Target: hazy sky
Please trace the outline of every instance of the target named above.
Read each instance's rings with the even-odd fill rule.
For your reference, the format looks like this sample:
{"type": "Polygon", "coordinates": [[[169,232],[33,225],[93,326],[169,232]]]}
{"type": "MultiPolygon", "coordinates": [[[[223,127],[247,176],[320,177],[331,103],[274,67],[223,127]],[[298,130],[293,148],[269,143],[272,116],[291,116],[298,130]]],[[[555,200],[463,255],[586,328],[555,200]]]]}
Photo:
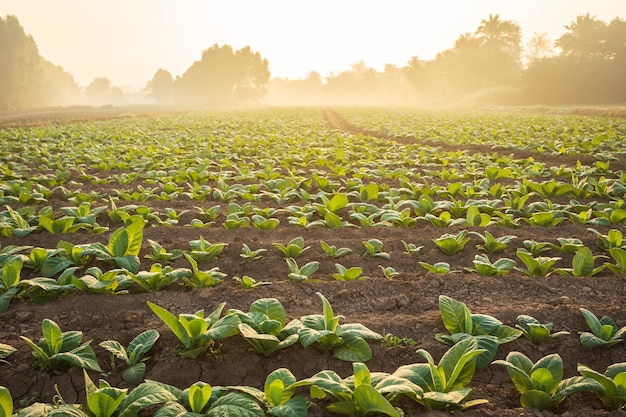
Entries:
{"type": "Polygon", "coordinates": [[[272,77],[303,78],[313,69],[323,76],[349,68],[352,63],[363,60],[371,67],[382,70],[387,63],[403,66],[414,56],[430,60],[439,52],[452,47],[460,34],[473,31],[490,13],[499,14],[502,20],[513,20],[519,22],[526,40],[534,33],[547,32],[551,39],[557,39],[578,15],[588,13],[607,22],[617,17],[626,18],[626,0],[300,0],[0,0],[0,16],[16,15],[27,33],[33,36],[43,56],[72,74],[81,86],[86,86],[96,77],[108,77],[114,85],[143,87],[160,67],[170,71],[174,77],[181,74],[213,44],[228,44],[237,49],[247,45],[268,59],[272,77]]]}

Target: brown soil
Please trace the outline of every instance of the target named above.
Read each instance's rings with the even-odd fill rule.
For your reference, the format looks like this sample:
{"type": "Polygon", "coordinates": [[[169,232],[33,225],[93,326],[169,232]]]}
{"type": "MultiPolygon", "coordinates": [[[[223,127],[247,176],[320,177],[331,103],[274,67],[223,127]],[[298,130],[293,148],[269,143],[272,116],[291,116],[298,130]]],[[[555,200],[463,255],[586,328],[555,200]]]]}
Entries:
{"type": "MultiPolygon", "coordinates": [[[[106,376],[92,374],[92,378],[103,377],[114,386],[132,388],[122,380],[120,371],[111,369],[108,353],[97,345],[102,341],[114,339],[125,345],[135,336],[146,329],[157,329],[162,335],[149,355],[147,378],[185,388],[199,380],[215,385],[247,385],[261,388],[268,373],[285,366],[299,379],[309,377],[321,370],[331,369],[343,376],[351,375],[351,364],[337,360],[325,352],[296,345],[266,358],[248,351],[248,344],[239,335],[224,340],[219,352],[193,360],[178,356],[179,342],[171,332],[149,309],[146,302],[154,302],[176,314],[212,310],[224,301],[227,308],[246,310],[257,298],[274,297],[282,302],[290,319],[321,312],[321,303],[315,293],[320,292],[328,298],[337,314],[343,314],[346,322],[359,322],[376,331],[413,339],[417,345],[389,347],[380,342],[372,343],[373,357],[367,364],[371,371],[392,372],[401,365],[424,361],[415,351],[426,348],[437,361],[448,348],[434,339],[436,333],[445,332],[438,308],[438,296],[443,294],[465,303],[473,313],[489,314],[512,326],[519,314],[528,314],[543,322],[554,322],[554,331],[567,330],[571,335],[538,345],[522,338],[500,347],[496,359],[504,359],[509,351],[521,351],[535,361],[550,353],[560,353],[565,365],[564,377],[576,376],[577,363],[583,363],[602,373],[609,364],[626,361],[626,344],[622,343],[608,349],[585,350],[581,347],[577,332],[587,328],[578,308],[584,307],[599,315],[610,315],[621,325],[626,325],[625,278],[606,271],[596,277],[582,278],[553,275],[543,278],[526,277],[516,272],[503,277],[486,277],[464,271],[463,267],[472,267],[477,241],[476,237],[456,256],[444,256],[431,240],[445,233],[456,233],[460,228],[443,229],[430,226],[415,228],[344,228],[337,230],[322,228],[303,229],[288,225],[286,217],[280,217],[281,226],[272,232],[253,229],[227,230],[219,223],[201,230],[181,226],[145,228],[141,257],[143,270],[149,267],[147,239],[155,240],[169,249],[187,249],[188,242],[202,235],[207,241],[229,243],[217,260],[200,264],[202,270],[217,266],[230,278],[215,288],[188,290],[176,283],[158,292],[110,296],[78,293],[57,301],[39,305],[19,301],[12,304],[7,312],[0,314],[0,340],[19,349],[0,365],[0,384],[8,387],[18,405],[28,401],[51,402],[56,386],[67,403],[81,402],[84,398],[82,371],[74,368],[64,375],[52,375],[33,369],[30,349],[18,336],[41,339],[41,322],[45,317],[56,321],[63,330],[82,330],[85,340],[91,340],[106,376]],[[315,260],[321,262],[312,282],[288,283],[286,263],[271,243],[284,243],[301,235],[311,248],[296,260],[300,265],[315,260]],[[347,266],[361,266],[367,278],[353,282],[340,282],[332,279],[335,261],[347,266]],[[364,240],[380,238],[392,261],[360,256],[364,240]],[[353,253],[336,261],[325,259],[319,241],[352,249],[353,253]],[[440,275],[427,273],[417,262],[446,261],[458,272],[440,275]],[[249,290],[240,287],[229,277],[247,275],[273,284],[249,290]],[[250,261],[239,257],[244,242],[253,249],[264,248],[268,250],[262,260],[250,261]],[[378,265],[394,267],[401,274],[392,280],[384,278],[378,265]],[[404,253],[403,240],[423,247],[420,253],[411,255],[404,253]]],[[[519,396],[504,368],[492,365],[474,374],[472,399],[486,398],[490,403],[457,414],[468,416],[615,416],[624,414],[607,412],[593,393],[571,395],[555,410],[541,412],[519,408],[519,396]]],[[[579,238],[598,255],[594,235],[581,226],[565,222],[548,229],[524,226],[516,230],[490,226],[489,230],[495,237],[514,233],[518,238],[506,251],[496,255],[517,260],[515,249],[526,239],[554,242],[557,237],[579,238]]],[[[61,238],[76,243],[107,241],[110,232],[103,235],[76,234],[62,237],[45,233],[22,238],[2,238],[2,245],[21,244],[53,248],[61,238]]],[[[407,415],[439,415],[414,404],[402,403],[407,415]]],[[[196,202],[179,199],[164,204],[177,209],[192,209],[196,202]]],[[[322,402],[309,409],[312,416],[329,416],[322,402]]],[[[563,256],[557,266],[570,268],[572,256],[550,253],[549,256],[563,256]]],[[[103,214],[97,221],[113,230],[117,227],[103,214]]],[[[184,259],[171,264],[176,267],[189,267],[184,259]]]]}

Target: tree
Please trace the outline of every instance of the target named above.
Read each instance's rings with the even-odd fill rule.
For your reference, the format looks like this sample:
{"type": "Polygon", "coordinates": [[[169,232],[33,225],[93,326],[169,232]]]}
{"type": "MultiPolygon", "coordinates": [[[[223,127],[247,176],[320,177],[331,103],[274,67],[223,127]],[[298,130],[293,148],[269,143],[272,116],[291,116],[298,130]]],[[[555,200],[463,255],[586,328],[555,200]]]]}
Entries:
{"type": "Polygon", "coordinates": [[[27,36],[17,18],[9,15],[5,20],[0,17],[0,109],[17,109],[27,107],[32,100],[34,92],[33,87],[41,73],[40,58],[36,44],[31,36],[27,36]]]}
{"type": "Polygon", "coordinates": [[[235,52],[230,45],[219,46],[216,44],[203,52],[201,60],[194,62],[188,70],[175,80],[175,99],[178,104],[198,106],[222,106],[257,103],[266,95],[266,86],[269,81],[270,74],[267,60],[262,58],[259,53],[254,53],[248,46],[235,52]]]}
{"type": "Polygon", "coordinates": [[[541,60],[555,55],[554,47],[554,43],[547,37],[547,33],[534,33],[527,45],[526,50],[526,59],[530,67],[535,64],[541,60]]]}
{"type": "Polygon", "coordinates": [[[487,59],[489,67],[492,68],[492,73],[502,79],[507,79],[513,76],[518,75],[521,68],[521,28],[516,22],[508,20],[502,22],[498,14],[494,15],[490,14],[488,19],[481,20],[481,24],[476,30],[475,35],[481,45],[481,49],[487,53],[483,57],[487,59]]]}
{"type": "Polygon", "coordinates": [[[96,105],[117,105],[125,103],[125,97],[123,91],[118,87],[111,86],[111,81],[107,78],[100,77],[93,80],[91,84],[85,88],[85,98],[89,104],[96,105]]]}
{"type": "Polygon", "coordinates": [[[586,15],[580,15],[569,25],[564,27],[569,31],[556,40],[556,46],[560,48],[565,56],[570,56],[582,59],[588,59],[592,58],[603,57],[605,53],[605,48],[607,31],[607,27],[606,23],[594,17],[591,17],[588,12],[586,15]]]}
{"type": "Polygon", "coordinates": [[[163,69],[159,69],[151,80],[147,83],[146,88],[149,97],[159,104],[171,104],[174,99],[174,80],[171,74],[167,71],[163,69]]]}

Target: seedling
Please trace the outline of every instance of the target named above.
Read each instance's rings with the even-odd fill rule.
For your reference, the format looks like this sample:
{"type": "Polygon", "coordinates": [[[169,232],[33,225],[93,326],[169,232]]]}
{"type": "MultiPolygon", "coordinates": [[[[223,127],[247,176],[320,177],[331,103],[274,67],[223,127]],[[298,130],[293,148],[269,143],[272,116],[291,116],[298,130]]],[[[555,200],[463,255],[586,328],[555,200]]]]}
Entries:
{"type": "Polygon", "coordinates": [[[559,245],[548,243],[551,248],[559,252],[564,253],[575,253],[584,246],[583,242],[579,239],[573,238],[558,238],[559,245]]]}
{"type": "Polygon", "coordinates": [[[220,272],[219,267],[214,267],[209,270],[203,271],[199,269],[196,260],[189,254],[185,253],[184,256],[190,262],[192,269],[192,273],[181,277],[184,283],[191,288],[204,288],[213,287],[221,283],[226,278],[227,274],[220,272]]]}
{"type": "Polygon", "coordinates": [[[584,365],[579,364],[577,369],[580,374],[588,379],[594,380],[600,384],[602,388],[595,391],[596,393],[607,408],[613,411],[625,410],[626,404],[626,361],[608,366],[604,374],[602,374],[584,365]]]}
{"type": "Polygon", "coordinates": [[[449,345],[453,345],[467,338],[475,338],[479,348],[485,350],[477,359],[477,366],[480,370],[486,367],[496,354],[499,345],[510,342],[521,336],[522,332],[504,324],[500,321],[492,316],[481,314],[472,314],[464,303],[459,302],[445,295],[439,295],[439,302],[440,312],[444,325],[451,334],[439,333],[434,337],[439,341],[449,345]]]}
{"type": "Polygon", "coordinates": [[[405,253],[409,255],[418,254],[420,253],[421,249],[423,249],[423,246],[418,246],[412,243],[408,243],[402,240],[405,249],[405,253]]]}
{"type": "Polygon", "coordinates": [[[220,318],[221,313],[226,303],[221,303],[212,313],[205,317],[204,310],[200,310],[193,314],[180,314],[177,318],[167,310],[150,302],[146,302],[150,308],[170,329],[183,345],[184,349],[178,352],[180,355],[191,358],[196,358],[205,352],[214,344],[216,339],[217,340],[238,334],[238,329],[239,319],[235,315],[226,316],[220,318]]]}
{"type": "Polygon", "coordinates": [[[264,281],[258,282],[253,278],[246,275],[245,275],[241,277],[233,277],[233,280],[246,289],[251,289],[259,286],[266,285],[271,285],[271,282],[264,281]]]}
{"type": "Polygon", "coordinates": [[[360,323],[348,324],[339,324],[344,318],[344,315],[335,316],[329,301],[320,293],[316,292],[322,301],[323,311],[321,315],[310,315],[304,316],[291,328],[296,329],[303,347],[315,345],[323,349],[332,351],[335,358],[347,361],[368,361],[371,357],[371,351],[366,339],[377,340],[383,339],[381,335],[372,331],[360,323]]]}
{"type": "Polygon", "coordinates": [[[610,347],[623,341],[626,336],[626,326],[619,328],[618,326],[612,318],[606,315],[599,319],[592,312],[580,307],[580,311],[591,332],[580,332],[580,342],[584,348],[605,347],[610,347]]]}
{"type": "Polygon", "coordinates": [[[539,359],[535,364],[522,353],[514,351],[507,354],[506,361],[496,360],[493,364],[505,366],[512,381],[521,395],[520,400],[522,407],[528,407],[540,410],[557,407],[566,397],[577,392],[590,391],[599,391],[602,387],[598,382],[579,376],[563,380],[563,363],[561,357],[557,354],[551,354],[539,359]]]}
{"type": "Polygon", "coordinates": [[[297,322],[287,324],[285,311],[281,303],[277,300],[273,298],[262,298],[252,303],[248,313],[234,309],[229,310],[226,314],[233,314],[237,316],[241,322],[238,327],[240,333],[252,347],[251,350],[262,354],[268,356],[279,349],[283,349],[292,345],[298,341],[299,337],[297,333],[290,333],[289,328],[294,326],[297,322]]]}
{"type": "Polygon", "coordinates": [[[383,265],[378,265],[386,279],[391,279],[399,275],[401,274],[395,270],[396,269],[390,266],[388,267],[381,266],[383,265]]]}
{"type": "Polygon", "coordinates": [[[42,332],[44,336],[36,345],[32,340],[25,336],[19,336],[33,349],[32,353],[36,361],[36,366],[40,369],[57,373],[61,373],[70,366],[77,366],[87,370],[100,372],[102,371],[97,361],[95,353],[90,346],[91,341],[80,344],[83,334],[79,331],[72,331],[62,332],[58,325],[53,321],[45,318],[42,322],[42,332]]]}
{"type": "Polygon", "coordinates": [[[191,246],[191,251],[187,252],[193,259],[199,262],[205,262],[217,258],[228,244],[224,243],[218,243],[212,244],[204,239],[201,235],[199,240],[193,240],[189,242],[190,248],[191,246]]]}
{"type": "Polygon", "coordinates": [[[616,261],[615,265],[609,262],[605,262],[604,265],[605,267],[610,269],[613,272],[617,274],[626,274],[626,250],[619,248],[613,248],[609,250],[611,257],[616,261]]]}
{"type": "Polygon", "coordinates": [[[386,252],[382,251],[383,244],[380,240],[376,239],[372,239],[363,242],[365,250],[360,254],[365,257],[374,257],[381,258],[386,260],[390,260],[390,255],[386,252]]]}
{"type": "Polygon", "coordinates": [[[335,262],[335,266],[338,273],[333,274],[333,278],[340,281],[351,281],[358,280],[363,278],[362,271],[362,267],[355,267],[347,268],[340,264],[335,262]]]}
{"type": "Polygon", "coordinates": [[[167,262],[172,261],[179,258],[183,256],[184,250],[180,249],[175,249],[169,252],[162,246],[157,242],[153,240],[147,239],[153,253],[145,255],[145,257],[154,261],[159,262],[167,262]]]}
{"type": "Polygon", "coordinates": [[[243,258],[251,260],[258,260],[262,258],[263,257],[263,253],[267,252],[267,249],[262,248],[254,250],[250,249],[249,245],[243,244],[242,249],[240,256],[243,258]]]}
{"type": "Polygon", "coordinates": [[[519,315],[517,318],[517,323],[515,327],[520,330],[525,337],[534,343],[538,344],[549,339],[560,337],[570,334],[566,331],[560,331],[555,333],[551,333],[553,325],[552,323],[547,323],[543,324],[531,316],[525,315],[519,315]]]}
{"type": "Polygon", "coordinates": [[[319,269],[319,261],[313,261],[306,264],[300,268],[294,258],[287,258],[285,260],[287,264],[289,272],[288,275],[289,280],[296,282],[300,282],[309,280],[311,275],[319,269]]]}
{"type": "Polygon", "coordinates": [[[449,255],[453,255],[463,249],[464,247],[470,240],[467,236],[468,232],[465,230],[463,230],[456,234],[457,235],[446,233],[437,239],[433,239],[433,241],[445,254],[449,255]]]}
{"type": "Polygon", "coordinates": [[[606,265],[602,265],[599,267],[595,267],[595,260],[599,258],[606,258],[606,256],[600,255],[594,256],[589,248],[583,246],[577,250],[572,262],[572,268],[562,268],[556,269],[557,274],[570,275],[580,277],[588,277],[596,275],[605,269],[606,265]]]}
{"type": "Polygon", "coordinates": [[[438,262],[432,265],[428,263],[419,261],[421,262],[418,263],[425,269],[430,272],[440,274],[446,274],[450,272],[450,264],[445,262],[438,262]]]}
{"type": "Polygon", "coordinates": [[[175,269],[170,266],[163,267],[160,263],[156,263],[151,266],[149,271],[140,271],[137,273],[128,273],[129,277],[139,285],[143,291],[150,292],[157,291],[171,284],[179,279],[187,277],[192,274],[189,269],[183,268],[177,268],[175,269]]]}
{"type": "Polygon", "coordinates": [[[515,270],[525,275],[529,276],[544,277],[553,271],[554,264],[562,258],[558,257],[545,257],[541,256],[535,257],[530,253],[524,249],[518,249],[516,253],[519,259],[523,262],[527,269],[524,269],[515,267],[515,270]]]}
{"type": "Polygon", "coordinates": [[[383,338],[382,342],[385,347],[392,348],[400,346],[414,346],[418,344],[414,339],[406,337],[402,337],[395,335],[391,333],[386,333],[383,338]]]}
{"type": "Polygon", "coordinates": [[[588,228],[587,230],[593,233],[597,236],[596,243],[599,248],[607,252],[614,248],[626,249],[626,245],[623,240],[623,235],[621,231],[617,229],[610,229],[606,236],[592,228],[588,228]]]}
{"type": "Polygon", "coordinates": [[[304,239],[301,237],[296,237],[290,241],[287,245],[283,245],[278,243],[273,243],[273,246],[277,248],[282,254],[284,258],[295,258],[311,247],[309,246],[305,247],[304,239]]]}
{"type": "Polygon", "coordinates": [[[125,349],[119,342],[113,340],[103,341],[98,345],[111,353],[112,358],[114,357],[126,362],[128,368],[124,371],[122,376],[125,381],[134,384],[140,383],[144,377],[146,369],[145,363],[149,358],[144,356],[152,347],[159,337],[158,331],[152,329],[143,332],[133,339],[125,349]]]}
{"type": "Polygon", "coordinates": [[[537,242],[533,240],[524,240],[523,245],[527,252],[528,252],[534,256],[538,256],[545,252],[550,251],[550,244],[547,242],[537,242]]]}
{"type": "Polygon", "coordinates": [[[260,215],[256,214],[251,217],[253,227],[263,230],[273,230],[278,227],[280,223],[279,219],[275,218],[266,218],[260,215]]]}
{"type": "Polygon", "coordinates": [[[478,250],[491,254],[505,250],[508,244],[517,238],[517,236],[511,235],[507,235],[496,238],[490,233],[487,231],[485,231],[484,236],[477,232],[468,232],[472,235],[480,238],[483,243],[476,246],[478,250]]]}
{"type": "Polygon", "coordinates": [[[479,348],[476,339],[466,338],[450,348],[442,357],[437,366],[430,353],[422,349],[416,352],[427,360],[427,364],[421,363],[401,366],[391,375],[393,376],[407,379],[420,387],[423,392],[421,397],[417,396],[416,401],[430,409],[452,412],[465,409],[489,402],[485,400],[466,401],[471,394],[472,389],[467,387],[473,377],[477,364],[477,358],[486,351],[479,348]]]}
{"type": "Polygon", "coordinates": [[[323,241],[320,242],[321,247],[326,257],[330,259],[336,259],[347,255],[353,252],[352,250],[346,247],[338,248],[335,246],[330,245],[323,241]]]}
{"type": "Polygon", "coordinates": [[[516,266],[516,262],[514,260],[507,258],[501,258],[492,263],[486,255],[480,255],[476,254],[473,263],[476,269],[464,268],[470,272],[488,276],[500,276],[508,274],[510,270],[516,266]]]}

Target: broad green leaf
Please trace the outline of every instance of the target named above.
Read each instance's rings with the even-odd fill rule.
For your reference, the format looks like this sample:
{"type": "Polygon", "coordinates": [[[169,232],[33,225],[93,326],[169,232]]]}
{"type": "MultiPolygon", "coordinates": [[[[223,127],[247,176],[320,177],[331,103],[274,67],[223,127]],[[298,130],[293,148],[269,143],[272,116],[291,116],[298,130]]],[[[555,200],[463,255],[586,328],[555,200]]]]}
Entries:
{"type": "Polygon", "coordinates": [[[345,194],[335,194],[329,201],[327,205],[325,206],[331,211],[329,212],[336,213],[343,208],[346,207],[349,201],[347,195],[345,194]]]}
{"type": "Polygon", "coordinates": [[[343,344],[333,350],[333,356],[338,359],[351,362],[365,362],[371,359],[372,354],[369,344],[362,337],[349,340],[345,340],[343,344]]]}
{"type": "Polygon", "coordinates": [[[458,333],[465,333],[472,334],[472,321],[470,312],[464,303],[459,302],[445,295],[439,295],[439,304],[441,316],[445,327],[451,334],[458,333]]]}
{"type": "Polygon", "coordinates": [[[252,398],[246,395],[238,393],[229,393],[212,402],[212,403],[209,409],[206,413],[206,417],[265,417],[265,413],[258,403],[252,398]]]}
{"type": "Polygon", "coordinates": [[[539,410],[546,410],[551,404],[552,399],[549,394],[539,390],[528,390],[521,394],[520,400],[522,407],[528,407],[533,408],[539,410]]]}
{"type": "Polygon", "coordinates": [[[202,411],[210,401],[212,392],[212,388],[209,384],[199,381],[190,386],[188,393],[188,398],[191,409],[194,413],[202,413],[202,411]]]}
{"type": "Polygon", "coordinates": [[[9,389],[3,386],[0,386],[0,417],[11,417],[13,414],[13,402],[9,389]]]}
{"type": "Polygon", "coordinates": [[[354,389],[353,397],[358,409],[364,414],[375,413],[381,413],[393,417],[400,417],[400,415],[396,409],[391,405],[387,399],[374,388],[372,386],[365,384],[361,384],[354,389]]]}

